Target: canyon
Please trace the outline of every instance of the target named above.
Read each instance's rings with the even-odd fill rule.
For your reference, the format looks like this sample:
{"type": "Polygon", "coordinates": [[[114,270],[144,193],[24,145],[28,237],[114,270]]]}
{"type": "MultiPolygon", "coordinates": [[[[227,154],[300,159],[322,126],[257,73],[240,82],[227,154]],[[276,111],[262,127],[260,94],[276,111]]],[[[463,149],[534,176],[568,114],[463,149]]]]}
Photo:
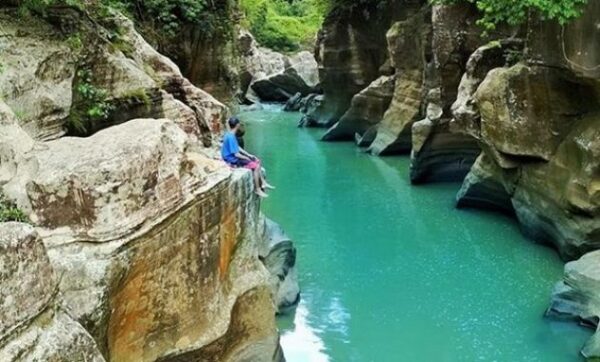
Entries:
{"type": "MultiPolygon", "coordinates": [[[[554,248],[566,263],[563,280],[556,284],[545,316],[598,328],[600,295],[600,118],[600,0],[588,0],[580,17],[564,25],[530,14],[524,25],[501,25],[485,34],[478,21],[481,15],[473,4],[433,5],[423,0],[387,0],[332,5],[316,38],[315,50],[284,54],[261,46],[253,35],[239,26],[236,6],[228,3],[218,10],[234,20],[234,28],[207,36],[198,25],[186,24],[176,45],[153,40],[153,29],[137,27],[133,20],[116,11],[98,18],[74,6],[50,7],[44,16],[19,17],[16,0],[0,6],[0,195],[23,214],[21,222],[0,223],[0,359],[10,361],[62,360],[81,361],[284,361],[276,316],[292,311],[300,301],[295,246],[280,226],[262,214],[249,172],[230,168],[219,159],[218,147],[232,109],[261,110],[266,102],[284,103],[300,126],[322,128],[321,140],[331,142],[347,141],[374,157],[408,155],[408,179],[414,185],[461,182],[454,207],[484,209],[506,214],[517,221],[523,236],[554,248]]],[[[600,358],[600,337],[595,333],[581,351],[586,359],[600,358]]]]}

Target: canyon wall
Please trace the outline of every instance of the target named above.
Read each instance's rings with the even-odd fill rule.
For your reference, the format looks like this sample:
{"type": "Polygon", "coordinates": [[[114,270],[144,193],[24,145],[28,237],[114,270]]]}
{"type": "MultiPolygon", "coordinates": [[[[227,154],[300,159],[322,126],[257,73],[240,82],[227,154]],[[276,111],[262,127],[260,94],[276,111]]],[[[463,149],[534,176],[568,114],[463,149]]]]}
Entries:
{"type": "Polygon", "coordinates": [[[336,117],[325,116],[311,125],[325,125],[337,121],[324,135],[324,140],[354,140],[374,155],[411,153],[410,179],[414,183],[437,181],[465,181],[458,197],[458,206],[485,207],[517,215],[527,235],[538,241],[555,245],[565,259],[575,258],[600,246],[598,216],[598,162],[596,156],[598,97],[598,29],[595,23],[599,2],[591,0],[583,12],[583,16],[562,28],[555,22],[538,20],[535,16],[520,28],[500,27],[484,39],[476,22],[480,16],[474,6],[466,3],[448,6],[430,6],[424,2],[403,2],[402,11],[385,2],[373,12],[373,16],[382,11],[391,15],[390,21],[370,22],[362,37],[369,37],[368,46],[357,38],[345,43],[339,39],[346,26],[356,15],[341,6],[330,14],[323,27],[318,55],[324,92],[323,109],[335,109],[336,117]],[[361,54],[369,53],[377,65],[361,61],[361,54]],[[351,82],[352,87],[340,87],[343,81],[351,82]]]}
{"type": "MultiPolygon", "coordinates": [[[[554,246],[565,260],[581,259],[566,265],[565,280],[557,285],[548,315],[578,320],[596,327],[598,323],[598,251],[600,244],[600,50],[598,19],[600,0],[588,0],[580,17],[563,26],[554,21],[545,21],[533,15],[519,28],[499,28],[484,39],[476,23],[479,16],[475,8],[467,4],[428,7],[424,2],[406,2],[405,13],[400,15],[387,2],[383,5],[392,17],[389,22],[374,22],[363,26],[364,36],[372,40],[362,49],[360,41],[340,42],[338,32],[346,34],[344,25],[354,19],[341,8],[332,12],[324,25],[318,51],[324,94],[323,104],[332,111],[310,125],[331,126],[324,136],[324,140],[353,140],[376,156],[411,152],[410,178],[413,183],[440,181],[464,181],[457,197],[457,207],[478,207],[506,213],[517,218],[525,234],[535,241],[554,246]],[[360,61],[363,49],[376,64],[360,61]],[[343,13],[343,21],[335,17],[343,13]]],[[[597,333],[584,348],[583,353],[587,358],[598,358],[600,354],[597,333]]]]}
{"type": "Polygon", "coordinates": [[[136,32],[131,21],[117,13],[97,21],[73,7],[50,8],[46,17],[17,18],[15,9],[0,7],[0,47],[2,67],[0,74],[0,192],[23,211],[33,226],[12,223],[0,224],[0,273],[6,281],[0,288],[0,355],[2,360],[111,361],[278,361],[283,360],[274,315],[294,305],[300,297],[295,274],[295,248],[279,229],[261,216],[250,173],[243,170],[232,170],[221,161],[217,151],[228,108],[207,93],[192,84],[173,62],[156,51],[136,32]],[[120,34],[117,42],[109,37],[117,28],[120,34]]]}

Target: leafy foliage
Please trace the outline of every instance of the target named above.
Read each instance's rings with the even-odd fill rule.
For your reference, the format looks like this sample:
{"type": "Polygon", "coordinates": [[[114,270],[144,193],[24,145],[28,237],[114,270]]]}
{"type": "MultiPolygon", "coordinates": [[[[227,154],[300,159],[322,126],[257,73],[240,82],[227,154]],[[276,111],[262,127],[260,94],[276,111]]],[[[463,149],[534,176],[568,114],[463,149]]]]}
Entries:
{"type": "Polygon", "coordinates": [[[107,120],[114,108],[108,100],[107,92],[103,89],[96,87],[92,82],[92,73],[86,69],[80,69],[77,73],[77,80],[75,88],[75,101],[67,125],[71,133],[84,134],[88,131],[88,128],[92,123],[107,120]]]}
{"type": "Polygon", "coordinates": [[[534,11],[540,14],[543,18],[556,20],[564,24],[580,15],[583,6],[588,0],[431,0],[435,4],[450,4],[465,1],[475,3],[477,7],[481,12],[482,16],[478,23],[487,31],[493,31],[499,23],[504,23],[511,25],[517,25],[523,23],[526,19],[530,11],[534,11]]]}
{"type": "Polygon", "coordinates": [[[280,51],[293,51],[311,46],[314,38],[322,23],[325,14],[332,4],[331,0],[241,0],[241,7],[245,17],[243,25],[249,28],[261,45],[280,51]]]}
{"type": "Polygon", "coordinates": [[[0,222],[7,222],[11,221],[24,222],[28,222],[27,218],[23,211],[17,207],[14,203],[5,198],[5,196],[0,193],[0,222]]]}

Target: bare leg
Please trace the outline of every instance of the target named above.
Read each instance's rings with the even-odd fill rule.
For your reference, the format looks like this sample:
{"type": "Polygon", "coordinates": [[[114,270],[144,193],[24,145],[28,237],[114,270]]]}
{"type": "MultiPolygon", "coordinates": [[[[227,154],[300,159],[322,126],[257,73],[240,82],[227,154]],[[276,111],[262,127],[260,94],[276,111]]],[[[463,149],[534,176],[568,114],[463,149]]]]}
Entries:
{"type": "Polygon", "coordinates": [[[267,182],[264,174],[262,171],[262,164],[260,160],[258,160],[259,165],[258,170],[260,175],[261,187],[262,190],[269,189],[273,190],[275,187],[271,185],[267,182]]]}
{"type": "Polygon", "coordinates": [[[267,197],[268,195],[267,194],[263,192],[262,188],[261,179],[261,173],[259,168],[257,168],[253,170],[253,175],[255,188],[255,192],[258,196],[263,197],[267,197]]]}

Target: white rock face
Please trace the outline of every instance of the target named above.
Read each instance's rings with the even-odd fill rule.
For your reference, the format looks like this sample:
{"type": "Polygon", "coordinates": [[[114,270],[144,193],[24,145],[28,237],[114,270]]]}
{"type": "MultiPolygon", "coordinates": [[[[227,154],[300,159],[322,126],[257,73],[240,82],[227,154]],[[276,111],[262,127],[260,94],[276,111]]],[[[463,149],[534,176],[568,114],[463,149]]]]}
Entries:
{"type": "Polygon", "coordinates": [[[241,97],[244,102],[257,102],[261,100],[266,101],[285,102],[298,92],[305,96],[314,91],[319,83],[318,65],[313,54],[307,51],[303,51],[289,57],[269,49],[260,47],[254,38],[249,32],[242,30],[238,38],[242,56],[241,79],[241,97]]]}
{"type": "Polygon", "coordinates": [[[306,83],[310,87],[316,87],[319,83],[318,64],[314,56],[311,52],[306,51],[302,51],[293,55],[289,59],[291,68],[295,68],[297,72],[306,83]]]}

